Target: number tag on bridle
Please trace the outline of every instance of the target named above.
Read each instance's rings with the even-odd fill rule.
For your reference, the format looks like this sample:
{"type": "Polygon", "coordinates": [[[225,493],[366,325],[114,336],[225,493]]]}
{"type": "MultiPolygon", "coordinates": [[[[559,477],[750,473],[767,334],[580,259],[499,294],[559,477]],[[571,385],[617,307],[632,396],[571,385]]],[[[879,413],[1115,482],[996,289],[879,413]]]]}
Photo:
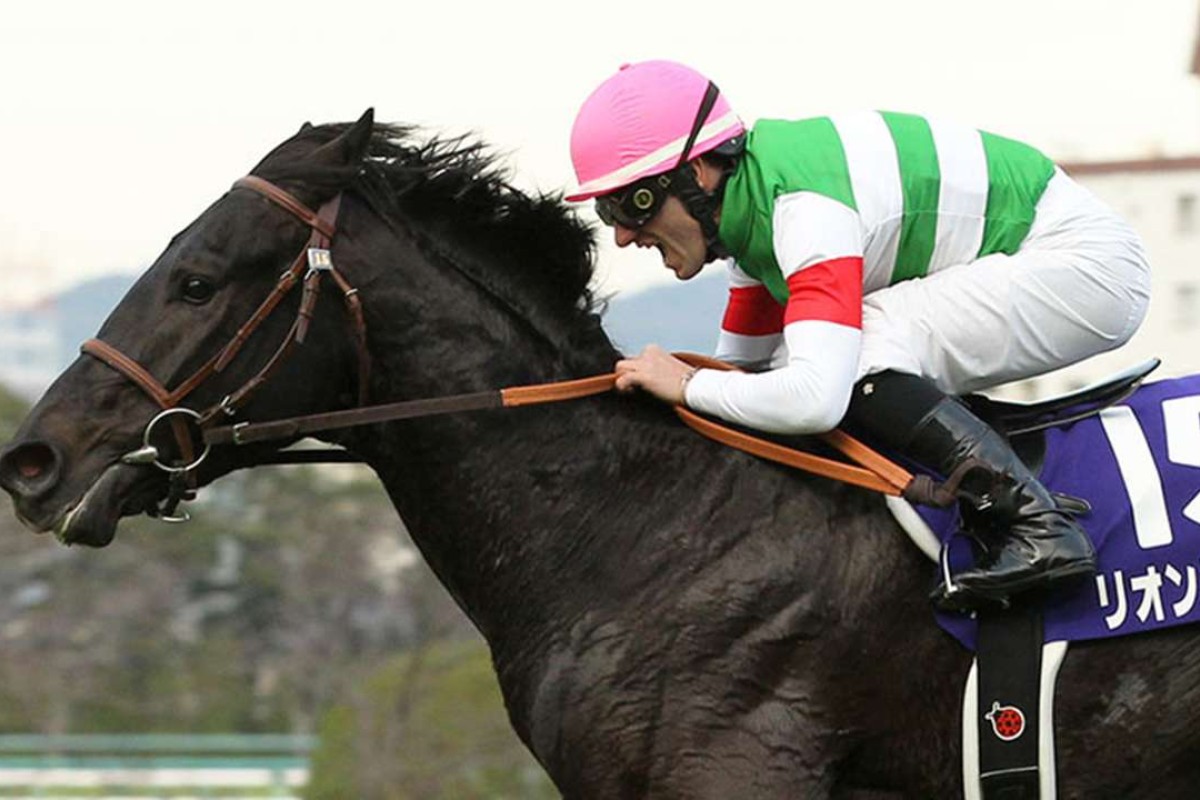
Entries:
{"type": "Polygon", "coordinates": [[[310,270],[321,271],[329,271],[333,269],[333,265],[330,250],[323,248],[310,248],[307,249],[307,257],[310,270]]]}

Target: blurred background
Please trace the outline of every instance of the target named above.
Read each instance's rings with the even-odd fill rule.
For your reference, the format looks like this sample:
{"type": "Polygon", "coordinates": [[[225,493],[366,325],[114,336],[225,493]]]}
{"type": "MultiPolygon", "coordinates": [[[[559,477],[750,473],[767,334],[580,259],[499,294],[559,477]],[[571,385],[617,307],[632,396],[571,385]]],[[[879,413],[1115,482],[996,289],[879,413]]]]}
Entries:
{"type": "MultiPolygon", "coordinates": [[[[591,89],[623,63],[661,56],[687,62],[715,79],[744,119],[811,116],[867,106],[943,116],[1037,145],[1131,221],[1146,240],[1154,271],[1154,295],[1147,323],[1127,348],[1001,392],[1028,399],[1080,386],[1149,356],[1164,358],[1163,376],[1198,371],[1200,355],[1190,341],[1200,323],[1200,14],[1197,0],[1010,0],[1002,5],[952,0],[621,4],[509,3],[209,2],[201,6],[115,0],[102,4],[54,1],[6,6],[0,49],[0,442],[172,236],[301,123],[351,120],[371,106],[380,120],[417,124],[431,135],[472,134],[489,143],[511,169],[513,184],[532,192],[559,193],[573,183],[567,145],[573,115],[591,89]]],[[[106,551],[76,551],[27,534],[0,504],[0,796],[87,797],[533,798],[557,796],[507,725],[484,644],[415,555],[399,520],[369,473],[342,467],[259,470],[217,485],[202,498],[185,528],[131,519],[106,551]]],[[[723,277],[716,268],[678,285],[653,251],[619,252],[602,229],[596,292],[609,300],[604,322],[615,341],[631,352],[654,340],[672,349],[710,351],[724,299],[723,277]]]]}

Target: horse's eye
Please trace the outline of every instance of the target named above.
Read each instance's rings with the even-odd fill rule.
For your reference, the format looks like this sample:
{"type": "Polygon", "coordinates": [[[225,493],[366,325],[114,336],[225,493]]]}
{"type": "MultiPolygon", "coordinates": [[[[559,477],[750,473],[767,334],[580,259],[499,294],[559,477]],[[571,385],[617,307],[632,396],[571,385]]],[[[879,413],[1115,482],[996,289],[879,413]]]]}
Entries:
{"type": "Polygon", "coordinates": [[[212,297],[215,290],[213,285],[209,280],[199,277],[193,276],[186,279],[183,285],[182,296],[187,302],[199,305],[208,302],[212,297]]]}

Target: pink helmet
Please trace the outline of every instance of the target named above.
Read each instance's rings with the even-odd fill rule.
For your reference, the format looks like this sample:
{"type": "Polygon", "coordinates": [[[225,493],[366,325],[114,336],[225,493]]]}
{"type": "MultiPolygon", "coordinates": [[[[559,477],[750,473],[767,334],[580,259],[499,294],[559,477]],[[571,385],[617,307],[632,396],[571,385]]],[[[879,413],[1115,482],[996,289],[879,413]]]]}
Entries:
{"type": "MultiPolygon", "coordinates": [[[[606,80],[587,98],[577,115],[572,129],[570,145],[572,160],[579,186],[565,198],[569,201],[582,201],[627,185],[641,178],[669,170],[678,165],[710,80],[687,66],[665,59],[623,65],[617,73],[606,80]]],[[[727,140],[744,132],[745,128],[723,95],[719,95],[686,158],[690,159],[716,148],[727,140]]]]}

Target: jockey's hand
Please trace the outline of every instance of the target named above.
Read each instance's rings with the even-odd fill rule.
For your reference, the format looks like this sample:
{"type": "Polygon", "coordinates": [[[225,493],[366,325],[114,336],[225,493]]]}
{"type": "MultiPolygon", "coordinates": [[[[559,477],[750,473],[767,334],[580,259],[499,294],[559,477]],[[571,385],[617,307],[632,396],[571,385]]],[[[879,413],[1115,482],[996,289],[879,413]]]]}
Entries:
{"type": "Polygon", "coordinates": [[[661,400],[671,404],[684,404],[684,389],[687,381],[696,369],[673,356],[657,345],[649,345],[638,356],[619,360],[615,366],[617,391],[627,393],[639,388],[645,390],[661,400]]]}

